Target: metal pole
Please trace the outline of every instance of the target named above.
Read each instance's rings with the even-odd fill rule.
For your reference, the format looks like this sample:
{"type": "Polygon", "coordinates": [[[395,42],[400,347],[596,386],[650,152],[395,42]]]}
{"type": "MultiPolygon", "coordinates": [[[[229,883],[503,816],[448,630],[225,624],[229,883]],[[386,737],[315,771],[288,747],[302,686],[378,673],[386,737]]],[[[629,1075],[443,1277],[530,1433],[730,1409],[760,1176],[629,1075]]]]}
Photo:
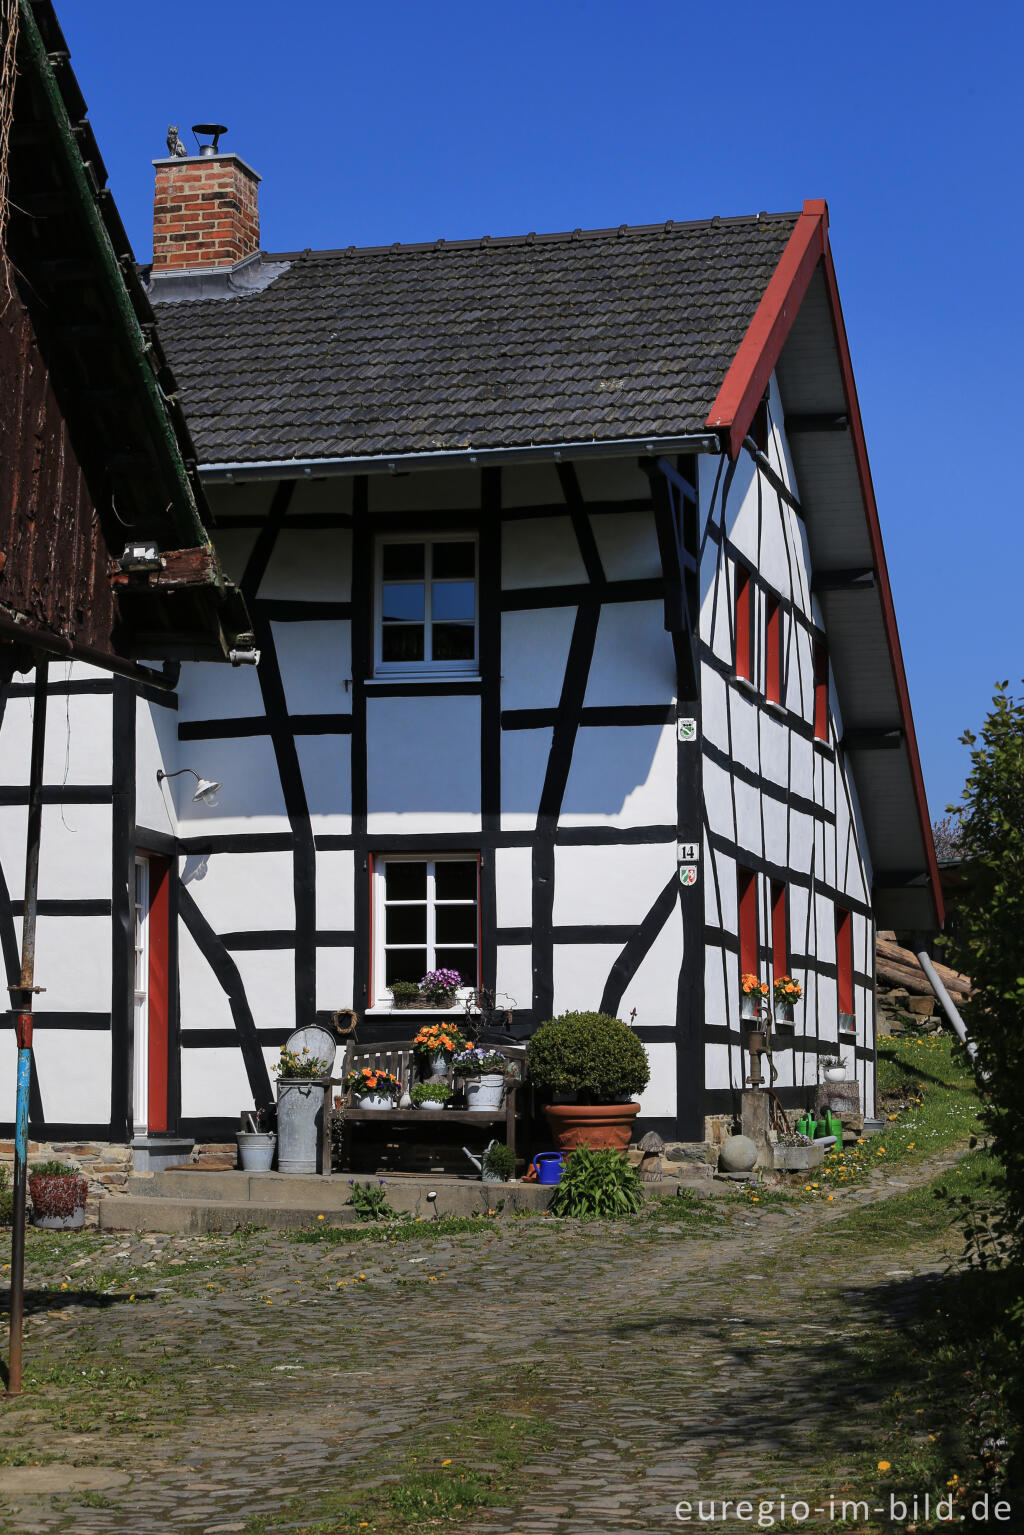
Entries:
{"type": "Polygon", "coordinates": [[[938,1001],[951,1025],[966,1049],[971,1060],[975,1061],[977,1054],[977,1047],[970,1038],[962,1019],[950,995],[934,967],[926,949],[922,946],[917,953],[917,957],[938,1001]]]}
{"type": "Polygon", "coordinates": [[[39,855],[42,813],[42,787],[49,658],[37,654],[35,677],[22,942],[22,965],[18,998],[17,1043],[18,1047],[16,1125],[13,1197],[9,1363],[7,1395],[20,1394],[22,1378],[22,1341],[24,1302],[24,1269],[29,1097],[33,1020],[34,977],[39,855]]]}

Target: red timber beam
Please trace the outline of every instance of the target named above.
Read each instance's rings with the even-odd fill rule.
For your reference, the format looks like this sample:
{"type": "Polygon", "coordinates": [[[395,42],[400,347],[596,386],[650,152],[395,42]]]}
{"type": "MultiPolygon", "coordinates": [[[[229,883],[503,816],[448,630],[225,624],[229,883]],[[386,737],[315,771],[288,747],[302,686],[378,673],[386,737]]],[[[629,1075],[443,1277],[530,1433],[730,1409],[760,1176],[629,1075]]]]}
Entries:
{"type": "Polygon", "coordinates": [[[846,408],[890,658],[905,737],[917,811],[938,925],[943,924],[944,908],[912,711],[849,347],[828,236],[828,207],[824,199],[805,200],[803,210],[729,369],[705,423],[708,428],[718,432],[731,459],[737,458],[818,263],[822,263],[846,408]]]}
{"type": "Polygon", "coordinates": [[[737,458],[817,265],[827,249],[828,213],[825,200],[807,200],[798,221],[732,362],[705,423],[725,439],[730,459],[737,458]]]}

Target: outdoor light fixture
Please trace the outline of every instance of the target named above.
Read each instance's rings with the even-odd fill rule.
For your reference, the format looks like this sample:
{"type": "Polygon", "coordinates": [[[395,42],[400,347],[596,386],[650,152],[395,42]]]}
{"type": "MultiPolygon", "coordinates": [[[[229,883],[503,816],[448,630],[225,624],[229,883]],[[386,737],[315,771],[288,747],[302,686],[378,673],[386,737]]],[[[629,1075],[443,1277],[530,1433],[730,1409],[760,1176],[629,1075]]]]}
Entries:
{"type": "Polygon", "coordinates": [[[183,773],[190,773],[197,779],[197,786],[192,798],[194,802],[200,802],[212,808],[218,805],[217,794],[221,787],[221,783],[203,778],[194,770],[189,767],[185,767],[167,775],[163,770],[158,770],[156,774],[158,785],[165,780],[178,776],[183,773]]]}
{"type": "Polygon", "coordinates": [[[155,541],[140,540],[127,544],[119,561],[120,569],[127,573],[147,572],[160,569],[162,565],[158,546],[155,541]]]}

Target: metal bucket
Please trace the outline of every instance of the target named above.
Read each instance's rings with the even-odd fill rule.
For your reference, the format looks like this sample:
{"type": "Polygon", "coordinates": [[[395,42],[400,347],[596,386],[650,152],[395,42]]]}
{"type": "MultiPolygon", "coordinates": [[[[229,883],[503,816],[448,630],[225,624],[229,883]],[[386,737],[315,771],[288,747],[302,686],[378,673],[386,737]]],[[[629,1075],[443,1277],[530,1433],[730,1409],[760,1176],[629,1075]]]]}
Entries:
{"type": "Polygon", "coordinates": [[[323,1081],[294,1079],[278,1079],[277,1086],[278,1171],[282,1173],[316,1173],[323,1115],[327,1094],[323,1081]]]}

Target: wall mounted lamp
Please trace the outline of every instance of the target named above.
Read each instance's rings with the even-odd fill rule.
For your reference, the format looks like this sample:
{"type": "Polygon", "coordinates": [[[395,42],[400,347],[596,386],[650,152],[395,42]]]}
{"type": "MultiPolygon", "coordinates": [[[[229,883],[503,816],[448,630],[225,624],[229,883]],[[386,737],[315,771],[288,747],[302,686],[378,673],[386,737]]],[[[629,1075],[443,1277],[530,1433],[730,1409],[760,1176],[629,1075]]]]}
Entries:
{"type": "Polygon", "coordinates": [[[195,770],[185,767],[170,774],[158,769],[156,776],[159,785],[165,780],[179,776],[183,773],[190,773],[196,778],[197,786],[192,797],[194,802],[200,802],[212,808],[218,805],[217,794],[222,786],[219,782],[202,778],[195,770]]]}

